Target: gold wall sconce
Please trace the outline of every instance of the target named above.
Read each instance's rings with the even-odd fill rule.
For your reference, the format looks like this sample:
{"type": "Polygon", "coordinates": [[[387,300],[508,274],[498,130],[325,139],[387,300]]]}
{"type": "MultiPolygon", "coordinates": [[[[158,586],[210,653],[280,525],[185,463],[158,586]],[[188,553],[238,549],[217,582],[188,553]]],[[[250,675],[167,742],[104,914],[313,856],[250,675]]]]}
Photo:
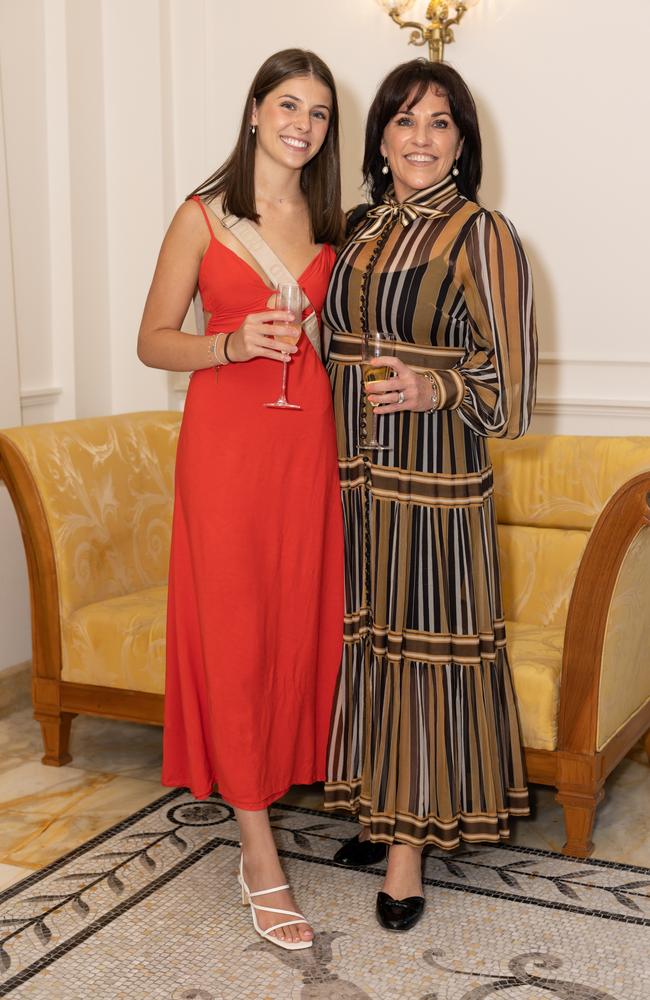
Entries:
{"type": "Polygon", "coordinates": [[[426,24],[415,21],[404,20],[402,16],[410,11],[416,0],[376,0],[400,28],[412,28],[409,44],[421,46],[428,43],[429,49],[429,57],[431,61],[442,61],[444,56],[444,47],[455,39],[452,27],[459,24],[467,10],[477,4],[479,0],[428,0],[425,16],[426,24]]]}

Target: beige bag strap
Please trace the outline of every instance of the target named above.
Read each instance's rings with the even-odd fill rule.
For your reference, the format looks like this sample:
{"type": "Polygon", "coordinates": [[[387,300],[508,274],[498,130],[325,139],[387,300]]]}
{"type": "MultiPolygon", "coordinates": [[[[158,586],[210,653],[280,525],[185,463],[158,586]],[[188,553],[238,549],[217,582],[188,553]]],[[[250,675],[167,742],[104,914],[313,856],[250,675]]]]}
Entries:
{"type": "Polygon", "coordinates": [[[205,331],[205,320],[202,299],[198,287],[193,298],[193,304],[196,329],[198,335],[204,335],[205,331]]]}
{"type": "MultiPolygon", "coordinates": [[[[216,199],[209,205],[223,226],[234,234],[259,265],[276,289],[279,284],[287,282],[297,284],[296,279],[248,220],[224,213],[220,199],[216,199]]],[[[318,321],[313,305],[303,290],[303,310],[311,308],[311,312],[302,322],[304,330],[319,358],[323,360],[324,355],[318,321]]]]}

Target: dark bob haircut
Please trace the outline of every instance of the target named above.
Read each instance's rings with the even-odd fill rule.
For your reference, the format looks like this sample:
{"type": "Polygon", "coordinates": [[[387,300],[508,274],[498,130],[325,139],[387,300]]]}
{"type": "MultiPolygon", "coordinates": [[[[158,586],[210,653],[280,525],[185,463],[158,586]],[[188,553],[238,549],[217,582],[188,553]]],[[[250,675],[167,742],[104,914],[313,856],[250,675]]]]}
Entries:
{"type": "Polygon", "coordinates": [[[332,101],[332,110],[326,138],[320,150],[303,168],[301,176],[301,187],[307,198],[314,242],[335,244],[340,242],[342,225],[339,140],[339,111],[336,89],[332,73],[324,62],[312,52],[300,49],[287,49],[276,53],[268,58],[259,69],[252,83],[246,99],[237,143],[229,158],[208,178],[187,197],[198,195],[207,201],[221,194],[224,210],[228,213],[259,222],[255,200],[254,175],[256,136],[249,130],[254,101],[258,108],[269,93],[288,78],[314,76],[330,90],[332,101]]]}
{"type": "Polygon", "coordinates": [[[410,109],[416,105],[430,88],[447,96],[452,118],[464,140],[462,152],[457,164],[459,171],[456,181],[459,192],[469,200],[476,201],[482,174],[482,147],[476,107],[471,93],[459,73],[447,64],[416,59],[400,65],[390,72],[381,84],[370,108],[367,119],[363,173],[372,202],[378,205],[392,182],[391,176],[382,173],[383,159],[380,150],[384,130],[391,119],[405,106],[410,109]]]}

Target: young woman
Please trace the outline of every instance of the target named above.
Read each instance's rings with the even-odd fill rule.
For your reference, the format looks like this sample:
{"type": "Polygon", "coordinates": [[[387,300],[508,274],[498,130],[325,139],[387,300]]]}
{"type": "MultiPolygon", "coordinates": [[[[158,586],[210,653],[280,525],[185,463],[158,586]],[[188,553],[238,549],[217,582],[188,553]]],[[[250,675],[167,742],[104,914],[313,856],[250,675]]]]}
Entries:
{"type": "Polygon", "coordinates": [[[315,54],[293,49],[274,54],[260,67],[247,96],[238,142],[229,159],[179,208],[165,237],[141,324],[137,354],[145,364],[167,370],[192,372],[178,445],[169,588],[163,784],[188,786],[198,799],[209,795],[214,786],[234,808],[242,839],[240,878],[244,900],[251,901],[254,928],[267,939],[285,948],[309,948],[314,933],[297,908],[281,869],[266,809],[293,784],[323,780],[331,705],[341,655],[343,602],[342,524],[332,404],[328,379],[319,354],[318,325],[306,321],[297,344],[275,340],[274,334],[291,335],[290,320],[303,318],[275,308],[274,280],[284,266],[301,287],[318,317],[324,300],[341,226],[337,96],[331,72],[315,54]],[[203,305],[206,336],[191,336],[179,330],[198,283],[203,305]],[[288,398],[302,409],[268,408],[279,395],[283,362],[288,365],[288,398]]]}

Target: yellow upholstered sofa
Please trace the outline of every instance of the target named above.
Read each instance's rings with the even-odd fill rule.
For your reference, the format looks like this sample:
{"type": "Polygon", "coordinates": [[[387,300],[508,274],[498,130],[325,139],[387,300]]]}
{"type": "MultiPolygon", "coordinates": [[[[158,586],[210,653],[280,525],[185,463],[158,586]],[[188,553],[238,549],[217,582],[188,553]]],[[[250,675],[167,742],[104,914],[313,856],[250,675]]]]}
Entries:
{"type": "Polygon", "coordinates": [[[181,414],[173,412],[147,412],[16,428],[0,432],[0,475],[8,485],[19,519],[27,558],[31,592],[33,651],[33,701],[36,719],[40,722],[45,746],[44,764],[67,764],[70,723],[77,712],[161,724],[163,715],[166,597],[175,456],[181,414]]]}
{"type": "Polygon", "coordinates": [[[650,750],[650,438],[529,436],[513,441],[491,440],[490,453],[493,462],[504,602],[509,650],[530,782],[555,786],[564,811],[567,855],[587,856],[593,848],[591,837],[596,807],[602,798],[605,778],[638,739],[646,733],[646,751],[650,750]]]}
{"type": "MultiPolygon", "coordinates": [[[[594,816],[607,774],[650,727],[650,438],[529,437],[489,443],[494,467],[508,641],[530,781],[555,786],[566,817],[566,853],[588,855],[594,816]]],[[[45,742],[45,764],[68,763],[70,722],[78,712],[159,724],[162,720],[166,584],[173,491],[173,469],[180,414],[155,411],[13,429],[0,434],[0,475],[7,483],[20,520],[29,568],[33,626],[33,703],[45,742]]]]}

